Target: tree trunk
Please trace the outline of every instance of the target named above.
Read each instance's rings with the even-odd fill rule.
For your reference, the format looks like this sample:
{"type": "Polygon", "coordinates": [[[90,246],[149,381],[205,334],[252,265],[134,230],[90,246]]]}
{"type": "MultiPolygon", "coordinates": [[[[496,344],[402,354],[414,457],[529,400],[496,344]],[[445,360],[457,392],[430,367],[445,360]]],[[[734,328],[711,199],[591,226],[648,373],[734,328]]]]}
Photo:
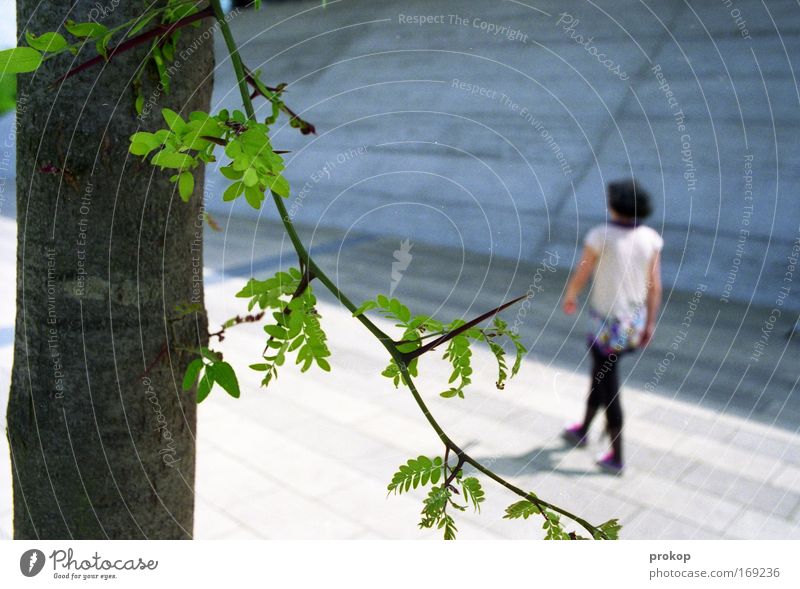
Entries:
{"type": "MultiPolygon", "coordinates": [[[[143,95],[159,100],[148,117],[138,120],[133,107],[132,76],[147,54],[149,43],[51,87],[60,74],[95,54],[87,47],[74,62],[69,53],[49,61],[33,75],[18,76],[17,197],[18,231],[16,340],[7,420],[13,472],[15,538],[191,538],[193,526],[196,408],[194,393],[181,391],[181,379],[192,352],[208,341],[202,286],[202,171],[197,171],[195,193],[188,205],[181,201],[168,175],[127,154],[129,136],[138,130],[153,130],[164,126],[159,109],[166,106],[187,116],[193,110],[208,110],[212,86],[213,42],[208,34],[185,59],[179,53],[214,24],[207,18],[196,28],[182,29],[168,95],[157,88],[158,78],[150,63],[143,77],[143,95]],[[197,311],[181,316],[175,307],[198,301],[197,311]]],[[[81,23],[93,19],[111,28],[141,14],[148,2],[104,2],[105,14],[93,0],[66,3],[49,0],[17,0],[19,33],[56,31],[67,17],[81,23]]]]}

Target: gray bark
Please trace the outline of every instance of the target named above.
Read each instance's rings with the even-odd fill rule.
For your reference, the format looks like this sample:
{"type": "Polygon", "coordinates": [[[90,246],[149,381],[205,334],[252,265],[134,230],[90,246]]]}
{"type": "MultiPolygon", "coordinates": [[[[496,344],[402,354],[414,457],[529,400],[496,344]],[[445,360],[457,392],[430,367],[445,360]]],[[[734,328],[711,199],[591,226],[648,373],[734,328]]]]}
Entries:
{"type": "MultiPolygon", "coordinates": [[[[149,49],[148,43],[75,76],[59,87],[49,85],[69,68],[95,54],[87,47],[75,62],[69,54],[47,62],[36,74],[18,76],[17,199],[18,223],[16,336],[7,428],[12,457],[14,504],[15,538],[190,538],[193,530],[196,405],[193,392],[181,391],[182,376],[194,350],[208,340],[203,298],[201,253],[203,172],[197,171],[195,194],[188,205],[181,201],[167,173],[127,154],[129,136],[138,130],[153,130],[164,126],[158,109],[166,106],[187,116],[193,110],[209,110],[214,45],[208,38],[185,60],[178,53],[214,23],[205,18],[198,29],[183,28],[169,95],[158,91],[156,74],[151,64],[144,76],[144,97],[159,97],[150,117],[137,121],[130,80],[149,49]],[[175,305],[200,300],[199,311],[180,317],[175,305]]],[[[95,0],[72,2],[17,0],[19,33],[56,31],[66,18],[86,23],[95,0]]],[[[136,16],[148,2],[103,3],[111,12],[90,14],[110,28],[136,16]]]]}

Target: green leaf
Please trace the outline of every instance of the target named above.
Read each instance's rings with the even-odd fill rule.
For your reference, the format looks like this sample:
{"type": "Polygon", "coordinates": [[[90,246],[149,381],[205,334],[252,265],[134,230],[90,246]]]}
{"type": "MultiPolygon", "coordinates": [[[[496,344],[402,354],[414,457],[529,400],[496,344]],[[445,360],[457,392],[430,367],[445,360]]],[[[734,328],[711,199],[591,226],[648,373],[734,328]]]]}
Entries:
{"type": "Polygon", "coordinates": [[[182,132],[185,128],[186,124],[180,116],[175,112],[168,108],[164,108],[161,112],[164,119],[170,129],[175,132],[178,133],[182,132]]]}
{"type": "Polygon", "coordinates": [[[182,385],[183,390],[189,390],[197,380],[200,370],[204,367],[201,358],[197,358],[188,364],[184,377],[182,385]]]}
{"type": "Polygon", "coordinates": [[[460,507],[451,501],[452,493],[449,488],[437,487],[432,487],[423,503],[422,518],[418,525],[422,528],[436,528],[444,531],[444,540],[455,540],[457,529],[451,516],[446,513],[446,508],[449,504],[455,507],[460,507]]]}
{"type": "Polygon", "coordinates": [[[182,140],[185,147],[195,150],[204,150],[210,143],[206,137],[221,138],[224,132],[219,123],[215,118],[209,118],[208,114],[195,111],[190,114],[190,122],[180,131],[183,135],[182,140]],[[202,116],[206,118],[199,118],[202,116]]]}
{"type": "MultiPolygon", "coordinates": [[[[131,144],[138,144],[142,149],[146,149],[146,153],[147,153],[161,146],[162,142],[155,134],[146,132],[137,132],[130,137],[131,144]]],[[[135,153],[134,152],[131,148],[131,153],[135,153]]]]}
{"type": "Polygon", "coordinates": [[[213,385],[213,375],[207,370],[206,370],[200,380],[197,387],[197,403],[202,402],[209,394],[213,385]]]}
{"type": "Polygon", "coordinates": [[[235,398],[240,398],[240,393],[239,384],[234,370],[228,362],[221,361],[208,366],[206,372],[210,374],[215,382],[219,384],[230,395],[235,398]]]}
{"type": "Polygon", "coordinates": [[[34,49],[45,52],[55,53],[63,49],[67,46],[67,41],[62,35],[56,32],[48,32],[38,36],[26,31],[25,35],[27,44],[34,49]]]}
{"type": "MultiPolygon", "coordinates": [[[[269,140],[264,130],[260,130],[255,128],[250,128],[239,136],[239,141],[246,152],[255,155],[259,154],[262,150],[268,148],[269,140]]],[[[248,128],[252,125],[248,124],[248,128]]],[[[240,121],[243,123],[246,121],[240,121]]]]}
{"type": "Polygon", "coordinates": [[[256,209],[260,209],[261,203],[263,199],[263,194],[258,188],[253,186],[254,187],[245,187],[245,198],[248,203],[252,208],[256,209]]]}
{"type": "MultiPolygon", "coordinates": [[[[619,539],[619,533],[621,529],[621,525],[617,519],[612,519],[598,526],[599,530],[605,533],[608,539],[613,540],[619,539]]],[[[603,536],[595,532],[593,535],[595,539],[604,539],[603,536]]]]}
{"type": "Polygon", "coordinates": [[[281,340],[287,339],[288,332],[285,328],[278,325],[265,325],[264,330],[267,334],[276,339],[281,340]]]}
{"type": "Polygon", "coordinates": [[[446,516],[443,523],[440,523],[439,528],[444,530],[444,534],[443,538],[447,541],[452,541],[456,539],[456,535],[457,529],[455,525],[452,517],[446,516]]]}
{"type": "Polygon", "coordinates": [[[141,85],[136,85],[134,89],[135,91],[135,96],[134,105],[137,115],[141,115],[143,113],[144,99],[141,88],[141,85]]]}
{"type": "Polygon", "coordinates": [[[134,155],[141,156],[146,156],[152,149],[145,144],[141,143],[131,143],[129,147],[129,152],[134,155]]]}
{"type": "Polygon", "coordinates": [[[505,352],[502,346],[491,340],[488,343],[491,350],[495,357],[498,364],[498,379],[496,382],[496,387],[501,390],[505,387],[505,383],[508,375],[507,366],[505,359],[505,352]]]}
{"type": "Polygon", "coordinates": [[[108,52],[108,46],[112,38],[113,34],[110,33],[103,36],[96,41],[95,46],[97,51],[101,55],[107,60],[109,59],[108,52]]]}
{"type": "Polygon", "coordinates": [[[194,189],[194,179],[192,173],[185,171],[180,174],[178,181],[179,194],[184,201],[187,203],[194,189]]]}
{"type": "Polygon", "coordinates": [[[128,32],[126,36],[131,37],[135,35],[147,25],[158,13],[156,12],[151,12],[151,13],[143,15],[134,25],[128,32]]]}
{"type": "Polygon", "coordinates": [[[485,499],[485,494],[479,480],[474,477],[469,477],[461,481],[462,490],[467,501],[471,501],[476,512],[480,512],[480,505],[485,499]]]}
{"type": "Polygon", "coordinates": [[[284,198],[288,198],[290,194],[290,186],[287,180],[281,175],[271,176],[270,190],[275,193],[284,198]]]}
{"type": "MultiPolygon", "coordinates": [[[[471,359],[470,340],[466,331],[450,340],[443,358],[450,361],[453,367],[449,382],[453,384],[456,380],[460,380],[457,386],[445,392],[448,394],[442,396],[452,397],[457,396],[464,398],[464,388],[470,384],[472,371],[471,364],[471,359]]],[[[457,328],[457,322],[453,322],[448,326],[448,330],[457,328]]]]}
{"type": "Polygon", "coordinates": [[[242,178],[243,174],[241,171],[235,170],[228,166],[219,168],[222,175],[229,179],[234,180],[238,180],[242,178]]]}
{"type": "Polygon", "coordinates": [[[191,166],[195,161],[193,157],[184,153],[171,152],[163,150],[154,155],[151,160],[152,164],[164,168],[182,169],[191,166]]]}
{"type": "Polygon", "coordinates": [[[73,36],[81,38],[86,37],[93,38],[97,38],[105,36],[109,32],[106,26],[93,22],[77,23],[71,20],[67,20],[65,27],[73,36]]]}
{"type": "Polygon", "coordinates": [[[388,492],[401,493],[406,492],[412,488],[416,489],[420,485],[425,485],[429,483],[436,484],[442,475],[443,461],[438,457],[431,459],[424,456],[420,456],[416,459],[409,459],[406,464],[400,466],[398,471],[394,474],[388,488],[388,492]]]}
{"type": "Polygon", "coordinates": [[[377,303],[373,300],[369,300],[362,303],[363,304],[356,309],[356,311],[352,313],[354,317],[358,316],[369,310],[373,309],[377,307],[377,303]]]}
{"type": "Polygon", "coordinates": [[[153,62],[156,66],[161,84],[164,89],[164,92],[168,94],[170,90],[170,77],[167,70],[161,48],[157,45],[153,45],[151,50],[153,62]]]}
{"type": "Polygon", "coordinates": [[[523,500],[515,503],[506,508],[504,518],[507,519],[518,519],[520,518],[527,519],[531,516],[541,514],[541,510],[533,503],[527,500],[523,500]]]}
{"type": "Polygon", "coordinates": [[[246,187],[251,187],[257,185],[259,180],[258,174],[254,168],[250,167],[244,171],[242,179],[243,182],[246,187]]]}
{"type": "Polygon", "coordinates": [[[34,71],[39,67],[42,62],[42,54],[38,51],[29,47],[18,47],[0,51],[0,74],[8,74],[25,73],[34,71]]]}
{"type": "Polygon", "coordinates": [[[224,191],[223,196],[223,201],[230,201],[234,200],[241,195],[245,188],[243,183],[239,181],[233,183],[224,191]]]}
{"type": "Polygon", "coordinates": [[[203,346],[200,351],[201,351],[201,355],[212,363],[220,362],[222,358],[221,354],[218,353],[203,346]]]}
{"type": "Polygon", "coordinates": [[[560,516],[559,516],[551,511],[546,511],[546,516],[543,523],[542,528],[546,530],[545,540],[569,540],[570,538],[569,534],[565,532],[561,523],[560,522],[560,516]]]}
{"type": "Polygon", "coordinates": [[[272,277],[265,280],[250,279],[244,287],[236,296],[251,299],[249,306],[250,310],[257,305],[262,309],[274,309],[272,316],[275,321],[262,327],[269,337],[266,343],[267,349],[274,350],[274,356],[264,356],[264,364],[259,364],[257,369],[267,373],[261,383],[266,386],[277,374],[277,368],[284,364],[289,353],[296,352],[295,362],[303,373],[316,365],[323,371],[330,371],[331,367],[327,359],[331,354],[326,342],[326,336],[320,324],[320,318],[315,308],[316,301],[310,284],[300,294],[297,289],[304,276],[298,268],[290,268],[288,272],[279,271],[272,277]]]}

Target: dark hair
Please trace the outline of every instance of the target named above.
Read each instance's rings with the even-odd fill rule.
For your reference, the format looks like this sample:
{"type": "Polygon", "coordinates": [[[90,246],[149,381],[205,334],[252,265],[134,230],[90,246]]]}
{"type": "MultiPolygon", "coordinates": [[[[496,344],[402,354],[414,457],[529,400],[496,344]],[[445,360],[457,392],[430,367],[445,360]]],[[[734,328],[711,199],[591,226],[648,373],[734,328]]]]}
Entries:
{"type": "Polygon", "coordinates": [[[621,216],[637,220],[642,220],[649,216],[652,212],[651,199],[649,193],[642,188],[632,179],[628,179],[609,183],[607,188],[608,202],[609,207],[621,216]]]}

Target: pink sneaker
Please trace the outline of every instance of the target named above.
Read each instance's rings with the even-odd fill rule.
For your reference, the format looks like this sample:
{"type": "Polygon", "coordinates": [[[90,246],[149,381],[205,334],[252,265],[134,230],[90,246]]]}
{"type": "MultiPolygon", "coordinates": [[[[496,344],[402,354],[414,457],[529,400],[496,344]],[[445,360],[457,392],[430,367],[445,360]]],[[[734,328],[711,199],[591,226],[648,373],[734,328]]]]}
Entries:
{"type": "Polygon", "coordinates": [[[622,462],[617,460],[613,451],[611,451],[597,459],[596,464],[603,470],[611,474],[621,475],[624,467],[622,462]]]}
{"type": "Polygon", "coordinates": [[[582,447],[586,446],[587,440],[587,435],[583,431],[582,424],[575,424],[566,428],[562,432],[562,438],[569,443],[576,447],[582,447]]]}

